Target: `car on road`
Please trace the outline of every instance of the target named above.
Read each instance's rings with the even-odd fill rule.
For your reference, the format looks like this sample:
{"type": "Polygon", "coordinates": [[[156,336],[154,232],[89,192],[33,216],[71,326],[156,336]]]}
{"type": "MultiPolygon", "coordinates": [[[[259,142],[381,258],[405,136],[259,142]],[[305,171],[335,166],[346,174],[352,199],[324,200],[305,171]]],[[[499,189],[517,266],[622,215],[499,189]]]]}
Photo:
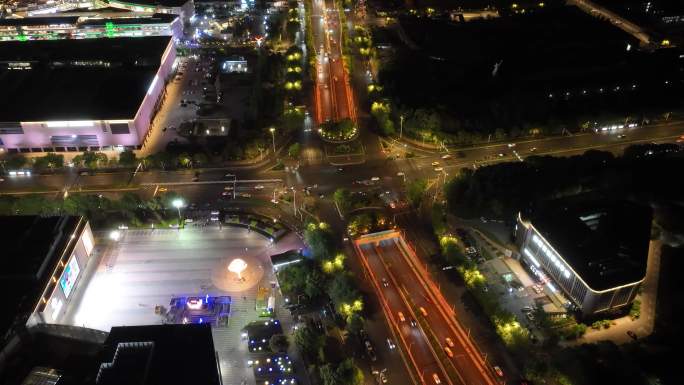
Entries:
{"type": "Polygon", "coordinates": [[[167,190],[167,188],[165,187],[161,187],[157,190],[160,192],[166,192],[167,190]]]}
{"type": "Polygon", "coordinates": [[[365,340],[364,343],[366,351],[368,356],[373,362],[377,360],[377,357],[374,351],[374,349],[370,341],[369,340],[365,340]]]}
{"type": "Polygon", "coordinates": [[[626,137],[626,135],[625,134],[621,134],[617,136],[619,139],[625,139],[626,137]]]}
{"type": "Polygon", "coordinates": [[[451,358],[455,357],[454,356],[454,354],[452,350],[448,347],[444,347],[444,350],[447,355],[451,358]]]}
{"type": "Polygon", "coordinates": [[[253,188],[255,188],[255,190],[260,190],[264,189],[264,186],[262,185],[257,185],[253,188]]]}
{"type": "Polygon", "coordinates": [[[533,310],[534,309],[530,306],[525,306],[521,308],[521,311],[524,312],[532,312],[533,310]]]}
{"type": "Polygon", "coordinates": [[[386,339],[389,349],[392,350],[396,348],[396,346],[394,342],[393,342],[391,338],[387,338],[387,341],[386,339]]]}
{"type": "Polygon", "coordinates": [[[416,321],[414,320],[416,319],[411,318],[410,320],[410,324],[412,327],[416,327],[417,325],[416,321]]]}
{"type": "Polygon", "coordinates": [[[527,317],[530,322],[534,322],[535,320],[534,314],[530,312],[526,312],[525,315],[527,317]]]}
{"type": "Polygon", "coordinates": [[[398,312],[398,317],[401,322],[405,322],[406,320],[406,319],[403,313],[402,312],[398,312]]]}
{"type": "Polygon", "coordinates": [[[512,148],[516,146],[516,144],[514,143],[508,143],[507,147],[508,146],[510,148],[512,148]]]}
{"type": "Polygon", "coordinates": [[[240,197],[245,198],[251,198],[251,194],[247,193],[242,193],[241,192],[240,197]]]}
{"type": "Polygon", "coordinates": [[[440,383],[441,385],[441,381],[439,377],[436,373],[433,373],[432,377],[435,384],[439,385],[440,383]]]}
{"type": "Polygon", "coordinates": [[[223,191],[221,194],[222,196],[227,197],[232,197],[233,193],[228,191],[223,191]]]}
{"type": "Polygon", "coordinates": [[[421,313],[425,318],[426,316],[427,318],[428,314],[425,308],[423,307],[419,307],[419,309],[421,313]]]}
{"type": "Polygon", "coordinates": [[[451,338],[447,337],[445,340],[446,344],[450,347],[454,347],[454,343],[451,338]]]}
{"type": "Polygon", "coordinates": [[[502,370],[499,366],[494,366],[493,368],[495,372],[499,377],[503,377],[504,375],[503,371],[502,370]]]}
{"type": "Polygon", "coordinates": [[[434,171],[439,172],[443,171],[443,167],[436,167],[435,166],[434,171]]]}
{"type": "Polygon", "coordinates": [[[384,371],[383,371],[379,373],[378,378],[378,379],[381,384],[385,384],[388,383],[388,380],[386,375],[384,371]]]}
{"type": "Polygon", "coordinates": [[[384,277],[382,279],[382,283],[384,287],[388,287],[389,285],[389,284],[388,280],[384,277]]]}
{"type": "Polygon", "coordinates": [[[440,163],[436,161],[435,161],[430,164],[433,166],[439,166],[440,163]]]}
{"type": "Polygon", "coordinates": [[[500,153],[499,152],[498,157],[504,157],[505,155],[505,153],[500,153]]]}
{"type": "Polygon", "coordinates": [[[537,148],[536,147],[532,147],[530,150],[530,152],[536,152],[537,150],[537,148]]]}
{"type": "Polygon", "coordinates": [[[446,154],[442,156],[441,159],[446,160],[446,159],[450,159],[452,156],[450,154],[446,154]]]}

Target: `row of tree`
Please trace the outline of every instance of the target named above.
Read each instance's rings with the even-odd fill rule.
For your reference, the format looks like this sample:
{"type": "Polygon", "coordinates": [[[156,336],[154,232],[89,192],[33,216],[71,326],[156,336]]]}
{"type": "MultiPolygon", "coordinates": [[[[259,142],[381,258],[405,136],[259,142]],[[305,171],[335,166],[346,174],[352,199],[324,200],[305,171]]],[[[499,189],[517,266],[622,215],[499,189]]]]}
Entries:
{"type": "MultiPolygon", "coordinates": [[[[308,246],[311,258],[284,268],[278,272],[278,280],[282,291],[292,298],[297,298],[298,304],[325,304],[330,300],[338,313],[344,317],[343,323],[349,332],[355,333],[362,328],[363,320],[360,314],[363,310],[363,299],[355,284],[351,275],[345,268],[345,255],[337,252],[333,233],[326,223],[308,223],[304,232],[304,240],[308,246]]],[[[310,322],[295,332],[294,341],[309,364],[311,370],[315,370],[324,385],[363,385],[363,374],[351,358],[345,358],[338,340],[332,337],[326,336],[325,330],[318,328],[310,322]]]]}
{"type": "Polygon", "coordinates": [[[143,200],[136,194],[128,192],[122,195],[120,199],[110,199],[101,195],[72,193],[64,199],[48,197],[44,194],[36,194],[21,196],[0,195],[0,215],[85,215],[95,227],[104,226],[113,226],[113,224],[126,224],[130,226],[141,226],[145,224],[163,223],[172,219],[177,220],[176,210],[172,205],[173,200],[179,198],[177,194],[170,192],[158,195],[148,200],[143,200]]]}
{"type": "MultiPolygon", "coordinates": [[[[103,167],[130,167],[136,164],[136,156],[134,152],[130,150],[125,150],[119,153],[118,158],[108,158],[106,154],[101,152],[87,151],[73,157],[70,166],[79,168],[82,167],[93,169],[103,167]]],[[[60,169],[66,166],[64,155],[56,153],[49,152],[40,157],[28,158],[20,154],[10,154],[5,156],[2,160],[3,164],[7,170],[15,170],[30,167],[37,171],[54,170],[60,169]]]]}
{"type": "Polygon", "coordinates": [[[476,170],[464,169],[448,183],[445,190],[450,211],[459,217],[468,218],[490,217],[512,221],[518,212],[533,208],[545,200],[588,191],[601,191],[611,196],[636,197],[649,201],[670,201],[682,196],[684,189],[673,182],[684,165],[684,159],[678,145],[667,144],[663,145],[648,144],[632,146],[626,149],[623,156],[617,157],[608,152],[590,150],[581,155],[569,157],[534,156],[526,158],[523,162],[502,163],[480,168],[476,170]]]}

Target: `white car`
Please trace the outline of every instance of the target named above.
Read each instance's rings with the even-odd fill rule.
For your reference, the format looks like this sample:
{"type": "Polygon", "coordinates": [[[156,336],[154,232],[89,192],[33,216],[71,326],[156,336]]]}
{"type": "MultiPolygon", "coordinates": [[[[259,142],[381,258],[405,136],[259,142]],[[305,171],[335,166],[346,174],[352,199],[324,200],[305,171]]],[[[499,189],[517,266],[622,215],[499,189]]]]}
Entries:
{"type": "Polygon", "coordinates": [[[436,167],[435,166],[434,171],[439,172],[443,171],[443,167],[436,167]]]}
{"type": "Polygon", "coordinates": [[[394,342],[391,340],[393,339],[387,338],[387,343],[390,350],[392,350],[396,348],[396,346],[394,342]]]}
{"type": "Polygon", "coordinates": [[[435,161],[430,164],[433,166],[439,166],[439,162],[435,161]]]}
{"type": "Polygon", "coordinates": [[[378,181],[381,179],[378,177],[373,177],[372,176],[371,181],[378,181]]]}
{"type": "Polygon", "coordinates": [[[441,381],[439,377],[436,373],[433,373],[432,377],[434,381],[435,384],[437,385],[441,384],[441,381]]]}
{"type": "Polygon", "coordinates": [[[507,146],[510,148],[514,147],[517,145],[514,143],[509,143],[507,146]]]}
{"type": "Polygon", "coordinates": [[[445,160],[448,159],[452,158],[451,157],[451,155],[450,154],[446,154],[441,157],[441,158],[445,160]]]}
{"type": "Polygon", "coordinates": [[[264,189],[264,186],[263,185],[257,185],[254,187],[256,190],[260,190],[264,189]]]}

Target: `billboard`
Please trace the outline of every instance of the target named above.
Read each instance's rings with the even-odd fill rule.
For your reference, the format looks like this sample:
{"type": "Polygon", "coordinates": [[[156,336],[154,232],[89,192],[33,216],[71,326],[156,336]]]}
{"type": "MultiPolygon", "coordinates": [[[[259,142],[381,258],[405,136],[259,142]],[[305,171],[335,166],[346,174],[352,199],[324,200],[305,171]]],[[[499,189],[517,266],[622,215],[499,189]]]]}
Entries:
{"type": "Polygon", "coordinates": [[[66,298],[68,298],[70,294],[78,276],[80,272],[79,265],[74,255],[71,259],[67,265],[64,271],[60,280],[60,285],[66,298]]]}

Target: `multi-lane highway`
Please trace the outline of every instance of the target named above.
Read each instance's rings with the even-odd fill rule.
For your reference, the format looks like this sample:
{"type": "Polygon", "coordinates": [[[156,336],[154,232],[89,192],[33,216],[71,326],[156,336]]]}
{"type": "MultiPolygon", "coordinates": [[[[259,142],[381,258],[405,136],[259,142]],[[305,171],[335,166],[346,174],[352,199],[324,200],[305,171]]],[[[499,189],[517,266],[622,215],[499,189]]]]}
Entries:
{"type": "MultiPolygon", "coordinates": [[[[565,156],[579,154],[591,149],[620,153],[624,148],[632,144],[673,142],[684,133],[684,122],[675,121],[641,127],[622,132],[602,133],[591,132],[567,136],[518,141],[512,148],[507,143],[487,144],[458,149],[450,147],[448,159],[441,159],[447,152],[419,149],[402,142],[383,152],[378,138],[364,132],[364,138],[367,161],[362,165],[346,166],[342,168],[321,163],[302,166],[296,173],[270,170],[272,164],[259,167],[246,166],[221,169],[201,170],[200,181],[210,181],[233,180],[224,176],[230,172],[237,175],[237,179],[283,179],[283,185],[300,187],[317,184],[320,192],[327,197],[338,187],[354,187],[353,182],[360,180],[366,180],[376,177],[382,179],[375,184],[392,188],[401,186],[404,178],[396,175],[402,171],[407,180],[418,178],[436,179],[441,172],[435,172],[434,162],[438,162],[443,171],[452,176],[460,169],[466,167],[470,168],[507,161],[516,161],[532,155],[546,155],[565,156]],[[405,151],[411,151],[415,155],[412,159],[404,157],[405,151]],[[400,155],[393,161],[388,159],[387,155],[400,155]]],[[[28,193],[46,191],[62,191],[66,188],[71,191],[86,190],[105,191],[114,188],[127,188],[156,183],[162,186],[169,182],[186,182],[186,185],[175,185],[171,189],[187,195],[189,201],[216,200],[225,186],[218,185],[193,185],[194,170],[165,171],[154,170],[138,173],[131,179],[131,172],[97,173],[93,175],[81,175],[75,171],[63,173],[17,178],[7,177],[0,185],[0,193],[28,193]]]]}
{"type": "Polygon", "coordinates": [[[368,274],[372,281],[375,290],[388,323],[391,327],[391,334],[395,336],[395,341],[400,344],[403,359],[411,374],[413,383],[426,383],[425,376],[433,377],[435,374],[440,380],[449,381],[448,377],[432,347],[422,333],[417,323],[415,323],[416,318],[401,291],[400,284],[393,280],[387,266],[378,255],[372,243],[357,243],[357,251],[368,274]]]}
{"type": "Polygon", "coordinates": [[[397,334],[407,357],[407,364],[413,365],[418,382],[425,384],[436,384],[442,383],[457,384],[490,385],[496,383],[492,370],[486,364],[478,349],[458,324],[456,315],[429,277],[417,257],[398,232],[389,232],[379,235],[363,237],[355,242],[357,251],[372,280],[383,305],[385,315],[397,334]],[[415,326],[411,326],[411,320],[417,321],[415,326]]]}
{"type": "Polygon", "coordinates": [[[312,5],[312,12],[311,17],[315,49],[317,54],[315,91],[314,96],[315,100],[316,118],[319,124],[329,121],[339,121],[347,118],[355,120],[355,111],[353,105],[353,97],[344,65],[342,55],[342,38],[338,14],[335,4],[331,1],[327,5],[324,0],[313,0],[312,5]]]}

